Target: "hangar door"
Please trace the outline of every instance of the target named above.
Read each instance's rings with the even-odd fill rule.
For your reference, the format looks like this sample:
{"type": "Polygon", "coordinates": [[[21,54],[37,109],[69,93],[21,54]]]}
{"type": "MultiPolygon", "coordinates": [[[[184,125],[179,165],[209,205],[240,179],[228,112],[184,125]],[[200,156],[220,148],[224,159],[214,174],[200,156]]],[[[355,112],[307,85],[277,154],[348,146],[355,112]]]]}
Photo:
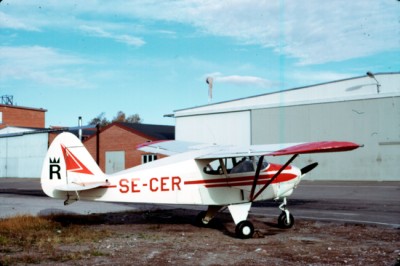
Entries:
{"type": "Polygon", "coordinates": [[[25,135],[21,136],[0,138],[0,178],[16,178],[38,178],[41,174],[43,162],[47,151],[48,141],[48,133],[42,133],[40,134],[25,135]]]}
{"type": "Polygon", "coordinates": [[[250,135],[251,130],[250,123],[250,111],[242,111],[238,112],[232,112],[213,114],[209,114],[188,116],[176,117],[176,140],[197,142],[204,143],[212,143],[232,145],[250,145],[250,135]]]}
{"type": "Polygon", "coordinates": [[[111,174],[125,169],[125,151],[108,151],[105,153],[106,157],[106,164],[105,171],[106,169],[106,174],[111,174]]]}

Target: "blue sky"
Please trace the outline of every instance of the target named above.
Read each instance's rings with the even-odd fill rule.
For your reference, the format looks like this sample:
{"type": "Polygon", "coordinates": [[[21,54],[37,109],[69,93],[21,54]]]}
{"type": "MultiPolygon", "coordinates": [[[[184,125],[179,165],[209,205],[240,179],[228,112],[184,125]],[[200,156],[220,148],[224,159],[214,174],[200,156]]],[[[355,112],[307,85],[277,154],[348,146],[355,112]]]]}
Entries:
{"type": "Polygon", "coordinates": [[[108,119],[112,119],[120,109],[128,115],[138,113],[146,124],[174,124],[174,119],[162,117],[174,110],[208,104],[208,86],[205,81],[208,76],[214,77],[212,103],[362,75],[368,72],[400,72],[400,2],[396,0],[352,1],[337,0],[329,1],[307,0],[253,1],[203,1],[197,0],[177,1],[122,1],[78,0],[60,1],[2,0],[0,6],[0,95],[13,95],[16,105],[47,109],[46,126],[76,126],[78,116],[82,116],[85,123],[103,112],[108,119]]]}

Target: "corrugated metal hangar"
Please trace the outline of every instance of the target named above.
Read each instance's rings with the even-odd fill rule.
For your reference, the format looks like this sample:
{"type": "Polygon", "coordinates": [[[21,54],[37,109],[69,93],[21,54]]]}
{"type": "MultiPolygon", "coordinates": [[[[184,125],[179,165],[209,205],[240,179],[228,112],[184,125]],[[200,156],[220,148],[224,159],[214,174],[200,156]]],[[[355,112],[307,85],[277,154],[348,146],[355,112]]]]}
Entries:
{"type": "Polygon", "coordinates": [[[7,177],[25,177],[30,178],[39,176],[42,169],[43,162],[48,146],[48,133],[28,134],[24,136],[24,133],[36,131],[32,129],[14,127],[8,127],[0,130],[0,134],[4,134],[17,133],[22,135],[18,137],[0,138],[0,178],[7,177]]]}
{"type": "Polygon", "coordinates": [[[0,134],[16,134],[22,136],[11,138],[0,138],[0,177],[37,177],[37,173],[41,172],[42,165],[44,157],[47,151],[48,137],[47,133],[32,134],[23,135],[26,133],[32,132],[45,126],[45,114],[48,110],[42,109],[18,106],[13,105],[13,96],[1,96],[2,100],[0,106],[0,134]]]}
{"type": "MultiPolygon", "coordinates": [[[[174,111],[174,115],[176,119],[176,140],[210,143],[243,145],[281,143],[293,143],[310,141],[333,140],[353,141],[365,146],[353,152],[339,153],[302,155],[293,163],[301,167],[308,164],[312,161],[316,161],[320,163],[319,167],[309,175],[307,179],[318,180],[376,180],[381,181],[400,180],[400,73],[387,73],[373,74],[369,73],[364,76],[272,93],[241,99],[174,111]]],[[[271,158],[271,161],[280,161],[286,158],[271,158]]]]}

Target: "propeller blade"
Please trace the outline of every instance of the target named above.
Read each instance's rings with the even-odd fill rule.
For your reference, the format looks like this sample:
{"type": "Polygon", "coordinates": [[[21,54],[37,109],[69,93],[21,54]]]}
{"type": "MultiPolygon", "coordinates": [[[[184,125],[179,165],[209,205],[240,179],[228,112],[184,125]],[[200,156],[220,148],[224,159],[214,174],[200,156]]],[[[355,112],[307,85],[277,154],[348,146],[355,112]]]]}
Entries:
{"type": "Polygon", "coordinates": [[[309,172],[314,169],[314,168],[318,166],[318,162],[314,162],[316,163],[313,163],[302,168],[301,170],[301,174],[303,175],[309,172]]]}

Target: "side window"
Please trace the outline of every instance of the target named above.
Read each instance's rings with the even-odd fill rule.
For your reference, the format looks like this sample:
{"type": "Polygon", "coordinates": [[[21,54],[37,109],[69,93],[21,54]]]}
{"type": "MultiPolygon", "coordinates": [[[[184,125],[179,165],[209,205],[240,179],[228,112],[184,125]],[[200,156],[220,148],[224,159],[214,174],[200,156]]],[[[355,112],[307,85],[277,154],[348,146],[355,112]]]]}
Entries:
{"type": "Polygon", "coordinates": [[[157,155],[155,154],[145,154],[143,155],[142,156],[142,164],[143,164],[157,160],[157,155]]]}
{"type": "MultiPolygon", "coordinates": [[[[242,160],[237,160],[234,164],[234,166],[230,171],[229,173],[232,174],[244,173],[255,172],[256,170],[259,159],[258,155],[257,157],[244,157],[240,159],[242,160]]],[[[265,169],[268,165],[268,163],[264,158],[262,165],[261,164],[261,169],[265,169]]]]}
{"type": "MultiPolygon", "coordinates": [[[[222,175],[224,174],[223,170],[223,166],[225,166],[227,173],[230,174],[248,173],[255,172],[256,170],[259,157],[255,157],[251,156],[252,157],[241,157],[225,158],[217,159],[212,161],[204,167],[203,171],[207,174],[212,175],[222,175]],[[222,166],[220,161],[222,161],[222,166]]],[[[264,169],[268,166],[268,162],[264,160],[261,168],[264,169]]]]}
{"type": "Polygon", "coordinates": [[[222,175],[223,173],[222,166],[220,164],[219,159],[212,161],[204,167],[203,172],[210,175],[222,175]]]}

